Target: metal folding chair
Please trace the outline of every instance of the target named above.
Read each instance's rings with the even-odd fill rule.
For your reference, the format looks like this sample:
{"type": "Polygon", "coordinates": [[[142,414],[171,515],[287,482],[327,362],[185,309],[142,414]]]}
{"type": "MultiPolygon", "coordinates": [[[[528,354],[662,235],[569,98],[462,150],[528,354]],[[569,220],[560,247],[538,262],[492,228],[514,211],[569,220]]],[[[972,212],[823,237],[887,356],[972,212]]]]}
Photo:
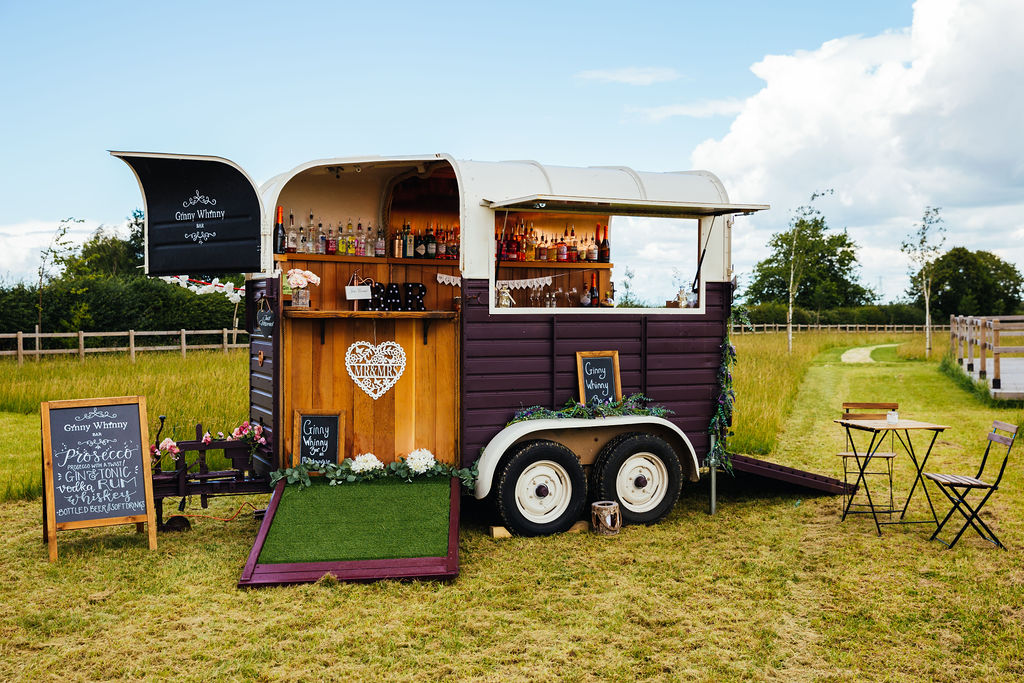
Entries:
{"type": "MultiPolygon", "coordinates": [[[[885,420],[889,410],[898,410],[899,403],[867,403],[845,402],[843,406],[842,419],[885,420]]],[[[889,504],[887,508],[875,508],[876,514],[892,514],[895,510],[893,494],[893,461],[896,456],[893,447],[891,433],[890,436],[890,450],[872,453],[872,460],[879,459],[882,464],[882,469],[866,470],[864,475],[879,475],[888,477],[889,493],[889,504]]],[[[846,446],[847,450],[836,455],[843,459],[844,488],[843,509],[846,510],[849,500],[855,493],[848,481],[849,474],[858,475],[859,469],[849,431],[847,431],[846,446]],[[855,469],[848,468],[852,460],[855,469]]],[[[849,507],[869,507],[869,503],[854,503],[849,507]]],[[[864,457],[866,451],[859,454],[864,457]]],[[[853,512],[858,515],[863,512],[853,512]]]]}
{"type": "Polygon", "coordinates": [[[973,477],[925,472],[924,477],[933,482],[946,496],[952,504],[950,511],[938,525],[930,540],[937,540],[952,549],[969,525],[985,540],[1001,548],[1006,549],[984,521],[979,516],[980,511],[998,487],[1006,467],[1008,457],[1018,430],[1018,426],[994,420],[991,432],[987,436],[987,445],[977,474],[973,477]],[[1006,451],[994,481],[990,483],[982,479],[993,444],[1006,445],[1006,451]],[[937,536],[953,516],[956,511],[964,517],[965,521],[962,527],[948,544],[937,536]],[[983,496],[977,504],[973,506],[967,501],[967,496],[973,491],[984,492],[983,496]],[[1000,433],[1005,431],[1009,436],[1000,433]]]}

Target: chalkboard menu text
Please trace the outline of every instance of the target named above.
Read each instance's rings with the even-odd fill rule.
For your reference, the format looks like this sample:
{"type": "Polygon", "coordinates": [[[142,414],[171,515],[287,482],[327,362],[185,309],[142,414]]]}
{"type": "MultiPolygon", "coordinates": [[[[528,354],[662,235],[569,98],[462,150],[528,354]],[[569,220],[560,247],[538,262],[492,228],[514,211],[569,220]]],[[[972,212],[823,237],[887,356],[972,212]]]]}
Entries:
{"type": "Polygon", "coordinates": [[[148,523],[150,549],[156,547],[156,528],[148,450],[145,397],[121,397],[47,402],[41,403],[43,474],[44,530],[48,540],[50,561],[57,560],[56,531],[108,525],[136,523],[140,532],[142,523],[148,523]]]}
{"type": "Polygon", "coordinates": [[[580,403],[587,403],[595,401],[605,403],[621,400],[621,387],[618,354],[618,350],[610,351],[594,351],[576,352],[580,398],[580,403]]]}
{"type": "Polygon", "coordinates": [[[307,460],[319,465],[328,464],[339,464],[339,453],[344,442],[344,412],[313,410],[296,410],[294,413],[293,450],[298,462],[307,460]]]}

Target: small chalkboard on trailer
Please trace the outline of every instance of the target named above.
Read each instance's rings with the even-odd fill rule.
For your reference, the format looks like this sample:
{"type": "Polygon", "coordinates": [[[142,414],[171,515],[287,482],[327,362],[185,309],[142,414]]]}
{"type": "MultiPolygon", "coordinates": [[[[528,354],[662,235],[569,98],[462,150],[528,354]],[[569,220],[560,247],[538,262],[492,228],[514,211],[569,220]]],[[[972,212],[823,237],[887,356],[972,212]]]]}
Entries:
{"type": "Polygon", "coordinates": [[[299,463],[307,460],[319,465],[330,464],[339,464],[341,448],[344,443],[344,412],[325,410],[308,409],[294,411],[293,446],[294,459],[299,463]]]}
{"type": "Polygon", "coordinates": [[[580,351],[576,353],[580,399],[580,403],[589,403],[594,401],[605,403],[622,400],[618,353],[617,349],[607,351],[580,351]]]}
{"type": "Polygon", "coordinates": [[[156,522],[149,454],[145,396],[52,401],[41,403],[44,535],[48,544],[50,562],[57,560],[56,531],[135,523],[140,534],[147,524],[149,549],[156,549],[156,522]]]}

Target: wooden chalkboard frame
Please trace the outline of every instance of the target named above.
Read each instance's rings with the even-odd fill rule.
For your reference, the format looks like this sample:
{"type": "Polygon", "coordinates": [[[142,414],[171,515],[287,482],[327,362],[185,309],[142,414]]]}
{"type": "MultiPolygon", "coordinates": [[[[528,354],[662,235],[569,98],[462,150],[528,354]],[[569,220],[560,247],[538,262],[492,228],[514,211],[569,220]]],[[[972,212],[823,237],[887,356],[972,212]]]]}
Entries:
{"type": "Polygon", "coordinates": [[[346,411],[342,410],[318,409],[294,409],[293,414],[292,445],[291,461],[293,466],[298,466],[301,452],[301,422],[302,416],[332,416],[338,418],[338,436],[336,462],[340,465],[344,458],[346,431],[346,411]]]}
{"type": "Polygon", "coordinates": [[[155,510],[151,467],[148,451],[149,440],[145,396],[129,396],[101,398],[41,402],[42,467],[43,471],[43,516],[44,536],[48,545],[49,561],[54,562],[57,558],[56,531],[128,524],[136,524],[137,532],[142,533],[144,523],[148,528],[148,543],[151,550],[157,549],[155,510]],[[50,410],[57,409],[129,405],[135,404],[138,411],[140,444],[146,508],[145,514],[72,521],[57,523],[56,518],[52,445],[50,431],[50,410]]]}
{"type": "Polygon", "coordinates": [[[583,368],[583,360],[586,358],[611,358],[613,361],[613,368],[615,391],[615,401],[622,401],[621,381],[618,350],[608,350],[606,351],[576,351],[576,358],[580,403],[587,403],[584,381],[583,368]]]}

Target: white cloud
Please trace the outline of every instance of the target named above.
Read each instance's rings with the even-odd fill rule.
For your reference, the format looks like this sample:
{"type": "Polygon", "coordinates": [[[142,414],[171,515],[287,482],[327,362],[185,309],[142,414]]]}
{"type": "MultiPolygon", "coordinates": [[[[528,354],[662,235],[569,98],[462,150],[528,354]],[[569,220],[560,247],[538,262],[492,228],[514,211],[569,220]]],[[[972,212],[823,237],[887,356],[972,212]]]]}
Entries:
{"type": "Polygon", "coordinates": [[[722,139],[705,141],[692,152],[693,166],[712,170],[722,178],[734,202],[771,202],[773,210],[738,223],[734,253],[738,271],[748,271],[767,254],[765,245],[771,233],[785,228],[793,208],[807,201],[812,192],[833,187],[836,195],[818,204],[833,227],[847,227],[861,249],[864,283],[874,287],[882,277],[885,297],[899,296],[907,285],[905,261],[897,261],[899,242],[909,233],[927,205],[940,206],[948,228],[947,246],[991,249],[1024,270],[1024,249],[1019,240],[1024,222],[1024,136],[1019,132],[1024,93],[1016,85],[1024,81],[1024,3],[995,0],[918,0],[911,28],[868,37],[852,36],[830,40],[815,50],[767,56],[751,68],[764,82],[763,88],[744,102],[728,133],[722,139]]]}
{"type": "Polygon", "coordinates": [[[639,86],[648,86],[658,83],[674,81],[680,78],[681,74],[674,69],[666,67],[624,67],[626,68],[587,70],[576,74],[577,78],[602,82],[608,82],[639,86]]]}
{"type": "Polygon", "coordinates": [[[740,113],[744,107],[744,101],[733,98],[714,100],[706,100],[688,104],[666,105],[646,108],[630,107],[627,111],[638,113],[655,122],[674,117],[680,116],[698,118],[706,118],[715,116],[734,115],[740,113]]]}
{"type": "MultiPolygon", "coordinates": [[[[8,284],[19,281],[33,282],[37,277],[41,251],[51,244],[57,229],[58,224],[54,222],[34,220],[14,224],[0,225],[0,281],[8,284]]],[[[80,244],[90,237],[100,225],[96,220],[86,220],[81,223],[73,223],[67,233],[67,240],[74,244],[80,244]]]]}

